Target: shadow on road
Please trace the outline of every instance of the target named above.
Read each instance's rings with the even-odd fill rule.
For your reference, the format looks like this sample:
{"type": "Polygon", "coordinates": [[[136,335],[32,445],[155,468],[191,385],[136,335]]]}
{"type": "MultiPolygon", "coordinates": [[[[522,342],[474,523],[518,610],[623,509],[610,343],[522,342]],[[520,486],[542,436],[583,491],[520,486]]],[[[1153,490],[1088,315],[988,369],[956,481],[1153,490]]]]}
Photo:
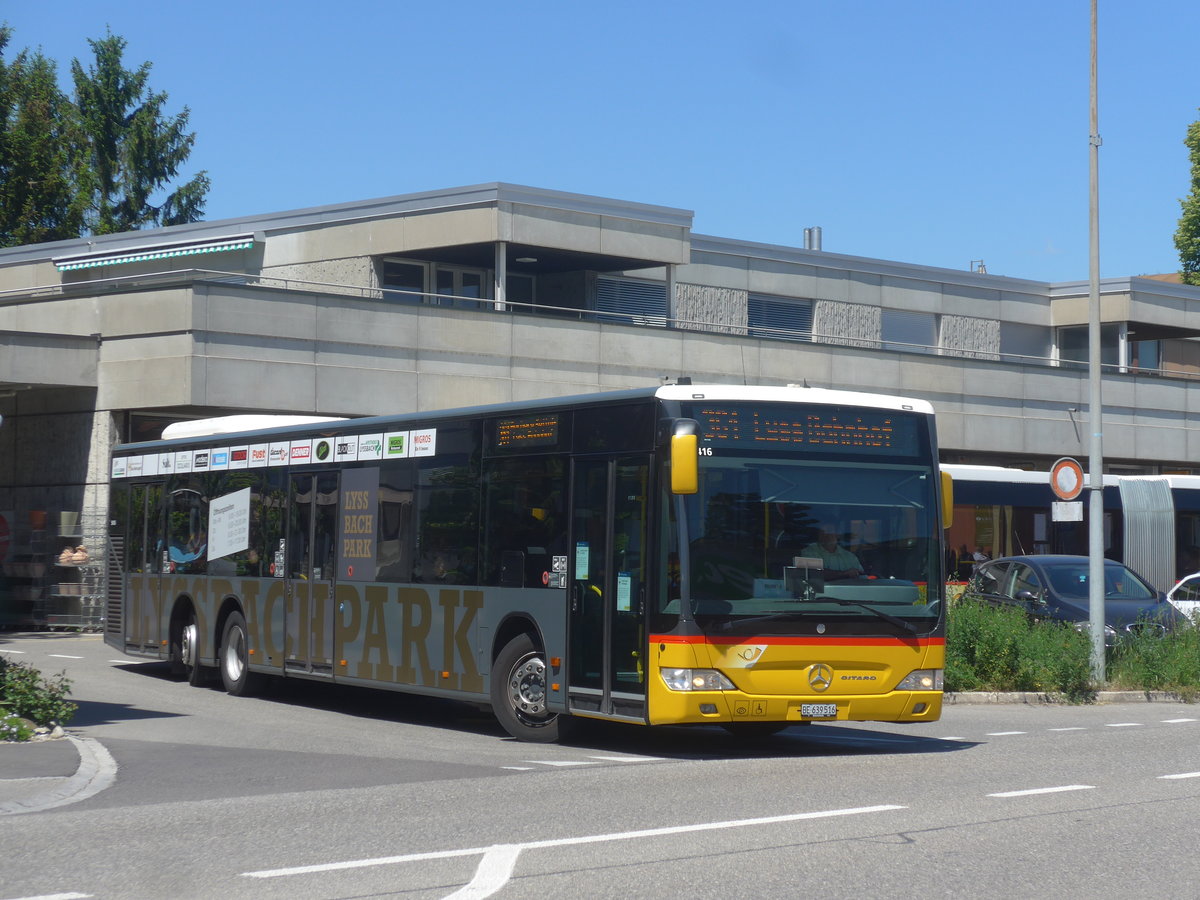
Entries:
{"type": "MultiPolygon", "coordinates": [[[[760,737],[732,734],[717,726],[663,726],[652,728],[580,718],[565,745],[588,750],[684,759],[726,759],[952,753],[976,747],[975,742],[941,739],[920,733],[930,725],[897,725],[865,723],[794,725],[772,736],[760,737]]],[[[356,686],[286,678],[270,678],[261,697],[272,702],[410,726],[438,728],[514,741],[501,727],[488,708],[460,701],[356,686]]],[[[118,667],[140,676],[166,680],[176,679],[166,662],[118,667]]],[[[127,718],[139,718],[165,714],[136,710],[127,718]]],[[[220,682],[214,676],[208,689],[220,690],[220,682]]]]}

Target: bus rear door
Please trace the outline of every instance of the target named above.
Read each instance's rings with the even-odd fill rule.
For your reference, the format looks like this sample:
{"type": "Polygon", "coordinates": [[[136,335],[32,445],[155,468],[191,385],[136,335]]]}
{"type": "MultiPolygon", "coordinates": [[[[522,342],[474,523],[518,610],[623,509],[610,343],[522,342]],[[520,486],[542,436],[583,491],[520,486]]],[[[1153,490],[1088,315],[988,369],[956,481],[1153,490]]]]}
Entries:
{"type": "Polygon", "coordinates": [[[284,670],[314,674],[332,675],[334,611],[332,585],[336,563],[337,518],[339,477],[336,471],[294,473],[290,476],[288,534],[286,545],[285,626],[284,670]]]}

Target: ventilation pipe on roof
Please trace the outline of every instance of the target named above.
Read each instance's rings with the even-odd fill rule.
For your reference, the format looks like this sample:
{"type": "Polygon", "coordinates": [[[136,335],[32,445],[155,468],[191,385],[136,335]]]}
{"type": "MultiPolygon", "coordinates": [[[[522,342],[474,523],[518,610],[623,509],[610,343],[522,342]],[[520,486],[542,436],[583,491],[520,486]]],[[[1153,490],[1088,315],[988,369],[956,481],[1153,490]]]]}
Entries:
{"type": "Polygon", "coordinates": [[[822,249],[822,230],[820,226],[809,227],[804,229],[804,249],[819,251],[822,249]]]}

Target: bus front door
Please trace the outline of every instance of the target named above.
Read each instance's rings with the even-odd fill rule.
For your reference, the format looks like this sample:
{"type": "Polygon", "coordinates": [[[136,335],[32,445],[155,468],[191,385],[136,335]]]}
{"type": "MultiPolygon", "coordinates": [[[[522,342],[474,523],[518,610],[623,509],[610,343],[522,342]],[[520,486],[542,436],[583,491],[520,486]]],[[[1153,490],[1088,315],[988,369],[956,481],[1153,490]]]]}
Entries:
{"type": "Polygon", "coordinates": [[[333,621],[332,582],[336,561],[338,472],[293,473],[290,478],[285,598],[285,670],[320,675],[333,675],[333,621]]]}
{"type": "Polygon", "coordinates": [[[568,698],[571,710],[636,721],[646,721],[644,609],[645,605],[650,458],[644,455],[601,459],[576,459],[573,466],[570,563],[569,672],[568,698]]]}

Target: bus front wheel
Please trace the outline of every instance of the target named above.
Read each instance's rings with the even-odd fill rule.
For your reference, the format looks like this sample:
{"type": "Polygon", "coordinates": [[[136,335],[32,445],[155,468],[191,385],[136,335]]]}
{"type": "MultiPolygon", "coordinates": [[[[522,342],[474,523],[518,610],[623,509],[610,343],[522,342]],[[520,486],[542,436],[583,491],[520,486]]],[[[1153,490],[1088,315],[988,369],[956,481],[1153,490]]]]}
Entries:
{"type": "Polygon", "coordinates": [[[222,682],[227,692],[235,696],[251,696],[260,689],[263,676],[250,671],[246,621],[240,612],[232,612],[227,619],[220,648],[220,670],[222,682]]]}
{"type": "Polygon", "coordinates": [[[564,736],[568,717],[549,712],[546,705],[548,688],[545,656],[528,634],[520,634],[512,639],[500,652],[493,665],[491,681],[491,698],[494,714],[506,731],[518,740],[542,743],[555,742],[564,736]]]}

